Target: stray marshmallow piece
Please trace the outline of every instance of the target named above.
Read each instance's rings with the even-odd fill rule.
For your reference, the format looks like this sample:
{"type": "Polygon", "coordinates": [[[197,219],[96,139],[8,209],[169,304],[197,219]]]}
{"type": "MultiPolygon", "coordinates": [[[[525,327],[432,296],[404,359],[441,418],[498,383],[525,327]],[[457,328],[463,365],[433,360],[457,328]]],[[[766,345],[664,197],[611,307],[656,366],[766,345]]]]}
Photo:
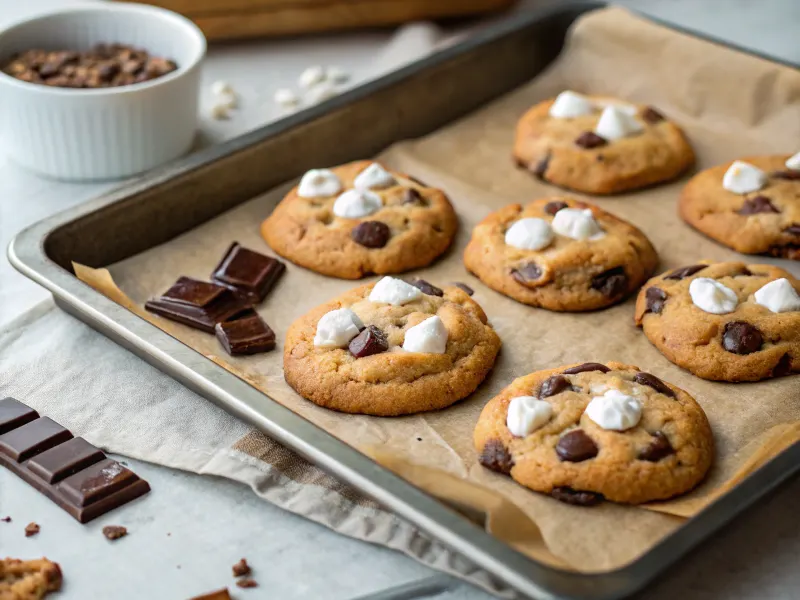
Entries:
{"type": "Polygon", "coordinates": [[[767,283],[755,292],[754,296],[756,303],[765,307],[774,313],[778,313],[794,311],[800,311],[800,295],[790,282],[785,278],[781,278],[767,283]]]}
{"type": "Polygon", "coordinates": [[[379,303],[386,303],[395,306],[400,306],[418,299],[423,295],[422,291],[418,288],[400,279],[394,278],[389,276],[385,276],[375,284],[369,296],[369,301],[379,303]]]}
{"type": "Polygon", "coordinates": [[[738,304],[738,298],[735,292],[723,284],[713,279],[700,277],[691,281],[689,288],[689,293],[694,305],[706,312],[713,314],[726,314],[734,311],[738,304]]]}
{"type": "Polygon", "coordinates": [[[216,120],[225,120],[230,118],[230,107],[226,103],[222,102],[216,102],[211,106],[210,113],[211,117],[216,120]]]}
{"type": "Polygon", "coordinates": [[[322,316],[319,321],[314,339],[314,344],[317,347],[328,348],[338,348],[346,346],[364,327],[363,323],[359,318],[352,310],[345,308],[341,308],[329,312],[322,316]]]}
{"type": "Polygon", "coordinates": [[[557,118],[571,118],[591,114],[594,109],[592,102],[584,96],[575,92],[567,90],[559,94],[551,106],[549,112],[549,116],[557,118]]]}
{"type": "Polygon", "coordinates": [[[341,68],[336,66],[332,66],[327,69],[326,73],[327,79],[335,83],[342,83],[347,82],[350,78],[350,74],[341,68]]]}
{"type": "Polygon", "coordinates": [[[618,106],[610,105],[604,109],[596,126],[594,132],[598,135],[608,140],[615,140],[637,134],[643,131],[644,127],[639,123],[637,119],[618,106]]]}
{"type": "Polygon", "coordinates": [[[344,218],[360,218],[371,214],[381,209],[383,206],[380,196],[368,190],[353,189],[344,192],[335,201],[333,207],[333,212],[336,216],[344,218]]]}
{"type": "Polygon", "coordinates": [[[334,85],[326,81],[324,81],[314,86],[307,92],[306,97],[308,104],[318,104],[336,96],[338,93],[334,85]]]}
{"type": "Polygon", "coordinates": [[[598,239],[606,235],[595,220],[591,209],[563,208],[556,213],[551,224],[553,230],[560,235],[578,240],[594,239],[598,239]]]}
{"type": "Polygon", "coordinates": [[[284,108],[290,108],[296,106],[299,102],[299,98],[295,92],[287,88],[283,88],[276,91],[273,97],[275,103],[284,108]]]}
{"type": "Polygon", "coordinates": [[[324,197],[332,196],[338,193],[342,188],[341,182],[336,174],[332,171],[328,169],[313,169],[306,172],[303,176],[298,186],[298,196],[305,198],[324,197]]]}
{"type": "Polygon", "coordinates": [[[760,169],[748,163],[736,160],[730,166],[724,174],[722,185],[727,190],[737,194],[744,194],[760,190],[766,184],[767,178],[766,173],[760,169]]]}
{"type": "Polygon", "coordinates": [[[392,175],[383,168],[380,164],[373,162],[362,171],[355,177],[354,184],[355,188],[362,189],[376,189],[388,187],[397,183],[392,175]]]}
{"type": "Polygon", "coordinates": [[[617,389],[609,389],[601,396],[593,397],[585,410],[585,414],[594,422],[602,428],[607,430],[624,431],[636,426],[641,419],[642,407],[641,403],[634,397],[623,393],[617,389]]]}
{"type": "Polygon", "coordinates": [[[308,89],[322,82],[326,79],[326,73],[322,66],[315,65],[307,68],[301,74],[298,80],[299,85],[301,88],[308,89]]]}
{"type": "Polygon", "coordinates": [[[785,165],[788,169],[795,170],[800,170],[800,151],[786,160],[785,165]]]}
{"type": "Polygon", "coordinates": [[[527,250],[540,250],[548,246],[552,241],[554,236],[549,223],[543,219],[537,218],[523,218],[512,224],[505,234],[505,243],[516,248],[527,250]]]}
{"type": "Polygon", "coordinates": [[[524,437],[536,430],[540,428],[552,419],[553,409],[551,404],[532,396],[520,396],[512,398],[508,406],[508,410],[506,424],[511,434],[517,437],[524,437]]]}
{"type": "Polygon", "coordinates": [[[215,96],[219,96],[234,95],[234,90],[230,83],[225,81],[219,80],[213,83],[211,87],[212,92],[215,96]]]}
{"type": "Polygon", "coordinates": [[[410,328],[406,332],[402,348],[407,352],[445,354],[448,337],[448,332],[441,319],[437,316],[433,316],[410,328]]]}

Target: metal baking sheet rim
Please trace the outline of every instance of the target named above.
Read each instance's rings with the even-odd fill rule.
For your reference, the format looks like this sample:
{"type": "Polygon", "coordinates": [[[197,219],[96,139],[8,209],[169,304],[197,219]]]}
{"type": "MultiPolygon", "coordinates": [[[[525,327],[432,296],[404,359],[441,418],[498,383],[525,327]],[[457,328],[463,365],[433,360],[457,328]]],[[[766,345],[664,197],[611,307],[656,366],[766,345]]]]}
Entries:
{"type": "MultiPolygon", "coordinates": [[[[471,39],[358,88],[328,102],[186,158],[98,198],[37,223],[16,236],[7,250],[10,263],[21,273],[49,290],[60,307],[196,392],[364,492],[437,539],[461,553],[515,589],[535,598],[620,598],[634,593],[743,511],[800,471],[800,443],[793,445],[630,564],[616,570],[593,574],[574,573],[549,567],[524,556],[429,495],[379,465],[361,453],[276,402],[194,350],[79,281],[49,258],[44,247],[50,233],[78,218],[94,213],[138,192],[153,187],[304,123],[386,86],[522,28],[557,12],[580,9],[586,12],[604,6],[599,2],[569,2],[499,23],[471,39]]],[[[670,27],[697,37],[708,38],[666,23],[670,27]]],[[[747,53],[741,48],[712,39],[709,40],[747,53]]]]}

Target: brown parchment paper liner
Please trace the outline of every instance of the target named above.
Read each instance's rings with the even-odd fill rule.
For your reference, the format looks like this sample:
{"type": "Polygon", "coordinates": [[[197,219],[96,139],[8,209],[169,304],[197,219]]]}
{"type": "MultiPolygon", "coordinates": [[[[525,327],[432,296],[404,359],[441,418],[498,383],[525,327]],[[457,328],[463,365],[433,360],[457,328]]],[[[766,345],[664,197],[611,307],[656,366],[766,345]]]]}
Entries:
{"type": "MultiPolygon", "coordinates": [[[[455,206],[462,226],[452,250],[433,266],[414,273],[434,283],[465,281],[477,291],[474,297],[486,311],[504,344],[494,370],[475,394],[445,411],[391,419],[339,414],[318,407],[297,396],[282,379],[282,347],[266,355],[234,359],[226,356],[214,337],[149,315],[140,308],[144,301],[166,290],[180,274],[206,279],[233,239],[261,252],[269,252],[258,233],[258,225],[290,187],[273,190],[168,243],[109,267],[110,273],[75,267],[83,280],[254,385],[269,396],[436,495],[485,514],[488,529],[535,559],[588,573],[617,568],[633,560],[767,460],[800,438],[800,376],[752,384],[726,384],[700,380],[668,362],[633,325],[633,300],[603,311],[581,314],[560,314],[527,307],[493,292],[465,272],[460,257],[473,226],[489,212],[506,204],[564,192],[540,182],[511,164],[510,152],[515,122],[528,106],[566,89],[609,95],[654,105],[685,128],[696,150],[699,170],[742,155],[797,152],[800,138],[800,72],[663,28],[615,7],[584,16],[575,26],[562,57],[541,77],[461,120],[427,137],[394,145],[379,157],[387,164],[447,191],[455,206]],[[517,376],[570,362],[612,360],[637,365],[689,391],[706,410],[716,437],[717,459],[705,483],[685,497],[640,508],[605,503],[590,509],[568,506],[531,492],[477,465],[471,430],[484,403],[517,376]],[[504,499],[492,503],[486,494],[487,488],[504,499]]],[[[640,227],[656,246],[665,270],[701,259],[742,260],[742,256],[711,242],[684,224],[676,215],[676,198],[687,177],[670,184],[612,198],[591,200],[640,227]]],[[[289,264],[287,273],[259,311],[281,339],[289,324],[314,306],[352,287],[355,283],[323,277],[289,264]]],[[[756,257],[745,261],[777,263],[800,276],[796,263],[756,257]]]]}

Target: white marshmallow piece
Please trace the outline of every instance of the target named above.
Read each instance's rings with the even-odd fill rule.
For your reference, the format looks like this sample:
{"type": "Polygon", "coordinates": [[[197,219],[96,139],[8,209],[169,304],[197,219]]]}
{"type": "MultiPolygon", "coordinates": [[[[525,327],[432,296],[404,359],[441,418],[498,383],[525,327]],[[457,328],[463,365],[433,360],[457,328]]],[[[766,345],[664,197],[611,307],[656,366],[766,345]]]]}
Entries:
{"type": "Polygon", "coordinates": [[[540,428],[552,419],[553,409],[551,404],[532,396],[520,396],[512,398],[509,404],[508,409],[506,424],[510,432],[516,437],[524,437],[536,430],[540,428]]]}
{"type": "Polygon", "coordinates": [[[594,422],[602,428],[607,430],[624,431],[635,427],[641,420],[642,406],[639,400],[616,389],[609,389],[601,396],[593,397],[585,410],[585,414],[594,422]]]}
{"type": "Polygon", "coordinates": [[[341,68],[336,66],[332,66],[327,69],[326,73],[327,79],[335,83],[342,83],[347,82],[350,78],[350,74],[341,68]]]}
{"type": "Polygon", "coordinates": [[[298,186],[298,195],[303,198],[326,197],[335,195],[342,189],[342,185],[337,175],[328,169],[312,169],[304,174],[298,186]]]}
{"type": "Polygon", "coordinates": [[[302,72],[298,80],[299,86],[304,89],[308,89],[322,82],[326,79],[326,73],[322,66],[315,65],[307,68],[302,72]]]}
{"type": "Polygon", "coordinates": [[[406,332],[402,348],[407,352],[445,354],[448,337],[448,332],[442,320],[437,316],[433,316],[410,328],[406,332]]]}
{"type": "Polygon", "coordinates": [[[600,136],[607,140],[616,140],[637,134],[643,131],[644,127],[636,118],[618,106],[612,105],[604,109],[596,126],[594,132],[600,136]]]}
{"type": "Polygon", "coordinates": [[[724,174],[722,185],[727,190],[737,194],[744,194],[760,190],[766,184],[767,178],[766,173],[760,169],[748,163],[736,160],[731,165],[724,174]]]}
{"type": "Polygon", "coordinates": [[[373,162],[357,175],[354,180],[354,187],[361,189],[378,189],[388,187],[396,183],[395,178],[379,164],[373,162]]]}
{"type": "Polygon", "coordinates": [[[320,83],[313,86],[306,94],[306,99],[309,104],[317,104],[327,100],[336,96],[338,92],[334,85],[326,81],[320,83]]]}
{"type": "Polygon", "coordinates": [[[230,108],[225,102],[221,102],[217,101],[211,106],[210,111],[210,115],[213,119],[218,120],[225,120],[230,118],[230,108]]]}
{"type": "Polygon", "coordinates": [[[274,94],[273,99],[276,104],[283,108],[290,108],[299,104],[299,98],[295,92],[287,88],[280,88],[274,94]]]}
{"type": "Polygon", "coordinates": [[[590,209],[563,208],[556,213],[550,226],[557,234],[577,240],[598,239],[604,236],[605,234],[595,219],[590,209]]]}
{"type": "Polygon", "coordinates": [[[383,206],[381,198],[376,194],[367,190],[353,189],[344,192],[335,200],[333,207],[333,212],[336,216],[344,218],[360,218],[371,214],[381,209],[383,206]]]}
{"type": "Polygon", "coordinates": [[[778,313],[794,311],[800,311],[800,296],[797,291],[789,281],[785,278],[781,278],[767,283],[755,292],[754,296],[756,303],[765,307],[774,313],[778,313]]]}
{"type": "Polygon", "coordinates": [[[786,160],[785,165],[788,169],[795,170],[800,170],[800,151],[786,160]]]}
{"type": "Polygon", "coordinates": [[[379,303],[386,303],[396,306],[400,306],[413,301],[419,298],[423,295],[420,289],[400,279],[394,278],[389,276],[385,276],[374,285],[369,297],[369,301],[379,303]]]}
{"type": "Polygon", "coordinates": [[[219,80],[212,83],[211,90],[214,95],[217,96],[231,95],[234,94],[234,90],[230,83],[222,80],[219,80]]]}
{"type": "Polygon", "coordinates": [[[594,109],[593,103],[589,99],[582,95],[572,91],[567,90],[559,94],[551,106],[549,112],[549,116],[557,118],[571,118],[591,114],[594,109]]]}
{"type": "Polygon", "coordinates": [[[738,298],[735,292],[723,284],[713,279],[700,277],[691,281],[689,288],[689,293],[694,305],[706,312],[713,314],[726,314],[734,311],[738,304],[738,298]]]}
{"type": "Polygon", "coordinates": [[[523,218],[512,224],[505,234],[505,243],[516,248],[527,250],[540,250],[550,245],[553,239],[553,232],[548,222],[539,218],[523,218]]]}
{"type": "Polygon", "coordinates": [[[314,339],[314,346],[324,348],[338,348],[346,346],[361,330],[364,326],[362,322],[359,318],[352,310],[345,308],[341,308],[329,312],[322,316],[318,323],[316,333],[314,339]]]}

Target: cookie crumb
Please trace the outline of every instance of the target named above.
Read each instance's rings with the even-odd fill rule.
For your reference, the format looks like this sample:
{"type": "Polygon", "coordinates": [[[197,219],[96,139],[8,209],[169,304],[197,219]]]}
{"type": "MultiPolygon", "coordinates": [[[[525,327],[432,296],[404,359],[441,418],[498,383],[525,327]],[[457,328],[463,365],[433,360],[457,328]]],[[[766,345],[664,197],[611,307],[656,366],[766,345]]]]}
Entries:
{"type": "Polygon", "coordinates": [[[233,565],[232,570],[234,577],[237,577],[249,575],[251,572],[251,568],[248,564],[245,558],[241,558],[239,562],[233,565]]]}
{"type": "Polygon", "coordinates": [[[231,596],[229,594],[227,588],[222,588],[211,592],[190,598],[190,600],[231,600],[231,596]]]}
{"type": "Polygon", "coordinates": [[[253,588],[259,586],[255,580],[248,578],[244,578],[236,581],[236,585],[241,588],[253,588]]]}
{"type": "Polygon", "coordinates": [[[111,525],[103,527],[102,532],[105,537],[110,540],[116,540],[127,535],[127,529],[122,526],[111,525]]]}
{"type": "Polygon", "coordinates": [[[1,519],[0,520],[1,521],[8,523],[9,523],[13,520],[12,519],[10,516],[6,516],[1,519]]]}
{"type": "Polygon", "coordinates": [[[40,531],[40,526],[36,523],[31,521],[25,528],[25,536],[30,537],[39,533],[40,531]]]}

